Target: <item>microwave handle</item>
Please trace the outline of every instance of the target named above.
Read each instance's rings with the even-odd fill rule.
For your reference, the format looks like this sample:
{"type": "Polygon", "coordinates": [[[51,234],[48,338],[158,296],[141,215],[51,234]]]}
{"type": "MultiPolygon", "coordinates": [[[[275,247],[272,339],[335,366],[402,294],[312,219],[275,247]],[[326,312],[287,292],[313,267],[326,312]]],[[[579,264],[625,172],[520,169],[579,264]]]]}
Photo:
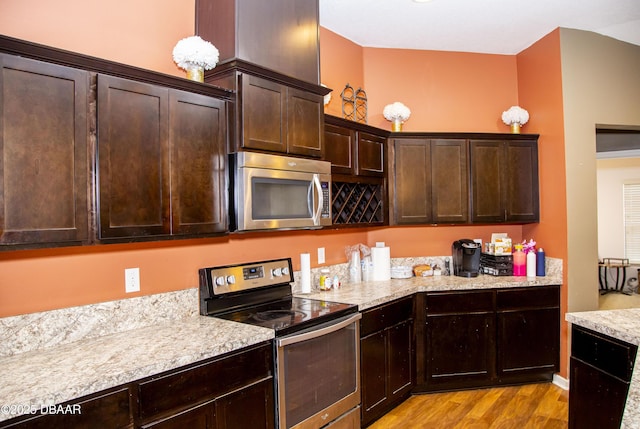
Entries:
{"type": "Polygon", "coordinates": [[[314,197],[317,197],[318,204],[317,209],[312,218],[314,225],[320,225],[320,218],[323,208],[324,201],[320,179],[318,174],[313,174],[313,186],[316,191],[314,197]]]}

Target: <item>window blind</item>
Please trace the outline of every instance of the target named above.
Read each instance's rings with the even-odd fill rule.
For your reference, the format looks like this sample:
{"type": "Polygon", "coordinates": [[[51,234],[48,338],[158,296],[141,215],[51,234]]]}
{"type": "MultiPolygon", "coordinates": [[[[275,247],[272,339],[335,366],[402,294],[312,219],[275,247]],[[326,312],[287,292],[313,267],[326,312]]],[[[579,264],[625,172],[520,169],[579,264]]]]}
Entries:
{"type": "Polygon", "coordinates": [[[640,183],[623,184],[624,214],[625,240],[625,258],[629,259],[630,263],[640,263],[640,183]]]}

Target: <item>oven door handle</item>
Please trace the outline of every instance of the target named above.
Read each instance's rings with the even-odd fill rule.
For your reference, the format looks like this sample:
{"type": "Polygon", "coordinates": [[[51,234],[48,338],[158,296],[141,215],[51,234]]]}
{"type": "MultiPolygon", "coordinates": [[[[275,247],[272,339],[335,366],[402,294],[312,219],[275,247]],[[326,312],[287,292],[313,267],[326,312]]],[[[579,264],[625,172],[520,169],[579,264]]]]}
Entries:
{"type": "Polygon", "coordinates": [[[341,329],[361,319],[362,317],[361,313],[356,313],[347,318],[318,329],[313,329],[307,332],[276,339],[276,343],[279,348],[292,344],[308,340],[332,333],[341,329]]]}

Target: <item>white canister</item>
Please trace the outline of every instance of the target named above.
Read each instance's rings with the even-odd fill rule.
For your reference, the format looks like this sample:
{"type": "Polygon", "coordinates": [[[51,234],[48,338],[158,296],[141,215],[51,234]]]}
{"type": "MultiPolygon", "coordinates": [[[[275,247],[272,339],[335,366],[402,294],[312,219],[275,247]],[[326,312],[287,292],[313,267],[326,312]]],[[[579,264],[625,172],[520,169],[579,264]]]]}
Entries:
{"type": "Polygon", "coordinates": [[[531,251],[527,253],[526,260],[526,271],[527,277],[536,277],[536,253],[533,251],[531,251]]]}

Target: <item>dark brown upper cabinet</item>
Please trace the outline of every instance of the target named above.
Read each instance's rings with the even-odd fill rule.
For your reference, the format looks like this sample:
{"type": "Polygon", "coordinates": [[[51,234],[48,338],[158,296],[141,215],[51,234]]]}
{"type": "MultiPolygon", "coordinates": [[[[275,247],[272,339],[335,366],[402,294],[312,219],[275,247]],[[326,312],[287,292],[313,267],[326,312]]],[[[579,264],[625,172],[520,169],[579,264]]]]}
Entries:
{"type": "Polygon", "coordinates": [[[89,73],[81,70],[0,53],[0,245],[13,245],[5,248],[82,244],[89,240],[89,137],[88,133],[89,89],[89,73]]]}
{"type": "Polygon", "coordinates": [[[196,0],[196,34],[215,45],[220,50],[220,62],[224,63],[233,60],[245,61],[296,79],[318,85],[320,81],[319,44],[319,0],[196,0]]]}
{"type": "Polygon", "coordinates": [[[467,223],[469,219],[468,214],[468,175],[467,144],[465,139],[432,138],[417,136],[397,138],[392,140],[390,171],[392,177],[391,196],[394,224],[457,223],[467,223]]]}
{"type": "Polygon", "coordinates": [[[228,202],[227,186],[226,138],[227,118],[225,108],[225,102],[220,99],[173,89],[169,91],[169,133],[171,184],[172,234],[177,235],[209,234],[226,232],[228,228],[227,206],[228,202]]]}
{"type": "Polygon", "coordinates": [[[387,181],[385,165],[386,161],[387,131],[326,114],[324,130],[324,159],[332,163],[332,213],[334,226],[367,226],[388,224],[388,208],[387,181]]]}
{"type": "Polygon", "coordinates": [[[322,154],[322,147],[323,137],[321,132],[323,124],[322,96],[310,93],[266,79],[246,74],[239,74],[241,92],[240,96],[239,119],[242,136],[239,142],[240,148],[260,150],[320,158],[322,154]]]}
{"type": "Polygon", "coordinates": [[[105,75],[98,75],[98,96],[99,238],[103,240],[116,239],[143,239],[223,232],[227,229],[225,179],[226,164],[224,130],[226,119],[224,102],[211,97],[105,75]]]}
{"type": "Polygon", "coordinates": [[[471,183],[471,218],[474,223],[525,222],[539,222],[539,192],[538,169],[537,136],[517,135],[511,135],[502,139],[471,139],[469,143],[470,147],[471,183]]]}
{"type": "Polygon", "coordinates": [[[385,178],[386,148],[388,132],[348,120],[332,116],[325,115],[325,160],[332,162],[332,174],[341,174],[353,176],[364,176],[385,178]]]}

